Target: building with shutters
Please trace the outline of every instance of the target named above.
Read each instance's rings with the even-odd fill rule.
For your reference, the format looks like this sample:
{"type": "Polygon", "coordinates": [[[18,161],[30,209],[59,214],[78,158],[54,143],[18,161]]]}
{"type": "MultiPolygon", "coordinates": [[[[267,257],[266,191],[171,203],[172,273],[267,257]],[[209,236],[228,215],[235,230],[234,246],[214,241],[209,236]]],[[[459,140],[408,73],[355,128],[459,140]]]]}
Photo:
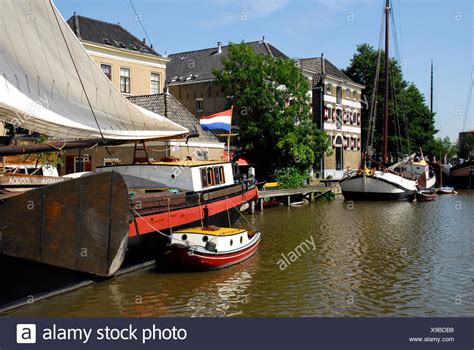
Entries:
{"type": "Polygon", "coordinates": [[[346,170],[358,168],[361,158],[361,110],[363,105],[361,97],[364,86],[354,82],[332,63],[323,57],[300,59],[298,61],[304,75],[308,77],[311,87],[310,96],[311,106],[315,123],[329,135],[333,151],[325,155],[318,167],[313,170],[320,178],[340,179],[346,170]]]}

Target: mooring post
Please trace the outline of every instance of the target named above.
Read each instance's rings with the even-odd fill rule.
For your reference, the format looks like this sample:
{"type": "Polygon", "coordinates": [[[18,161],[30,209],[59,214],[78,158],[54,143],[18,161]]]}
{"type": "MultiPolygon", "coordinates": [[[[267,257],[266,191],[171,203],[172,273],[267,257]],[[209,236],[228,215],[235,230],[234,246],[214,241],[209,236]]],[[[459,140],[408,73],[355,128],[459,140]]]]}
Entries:
{"type": "Polygon", "coordinates": [[[250,204],[250,212],[252,215],[255,211],[255,201],[251,201],[250,204]]]}
{"type": "Polygon", "coordinates": [[[263,211],[264,207],[263,209],[263,198],[260,198],[259,201],[260,207],[260,211],[263,211]]]}

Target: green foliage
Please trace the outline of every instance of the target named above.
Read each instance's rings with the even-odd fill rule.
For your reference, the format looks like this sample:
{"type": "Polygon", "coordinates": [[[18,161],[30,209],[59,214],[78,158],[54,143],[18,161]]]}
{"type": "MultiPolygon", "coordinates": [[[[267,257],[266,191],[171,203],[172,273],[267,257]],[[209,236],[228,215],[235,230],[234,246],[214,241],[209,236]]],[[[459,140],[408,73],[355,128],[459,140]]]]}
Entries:
{"type": "MultiPolygon", "coordinates": [[[[434,117],[426,104],[425,98],[414,84],[407,83],[403,78],[401,67],[395,59],[389,59],[390,80],[389,101],[389,118],[388,139],[389,153],[394,157],[417,152],[422,148],[425,154],[434,155],[434,136],[437,132],[434,125],[434,117]]],[[[361,114],[363,139],[366,139],[371,99],[375,88],[374,83],[377,63],[378,51],[368,44],[363,44],[358,46],[349,66],[344,72],[355,82],[365,85],[364,94],[363,109],[361,114]]],[[[374,147],[377,152],[383,152],[384,101],[384,52],[381,52],[381,63],[379,79],[376,94],[377,111],[376,116],[376,131],[374,139],[374,147]]]]}
{"type": "MultiPolygon", "coordinates": [[[[33,160],[36,164],[36,166],[40,165],[50,165],[56,167],[63,164],[60,153],[58,152],[43,152],[41,153],[34,153],[25,155],[22,159],[24,161],[28,159],[33,160]]],[[[47,142],[48,138],[44,135],[40,135],[37,140],[37,143],[43,143],[47,142]]]]}
{"type": "Polygon", "coordinates": [[[447,152],[447,154],[449,159],[454,157],[456,156],[458,152],[458,148],[457,144],[452,142],[449,138],[450,137],[445,137],[444,139],[438,138],[433,141],[433,145],[432,150],[434,156],[439,160],[440,156],[442,160],[447,152]]]}
{"type": "Polygon", "coordinates": [[[239,135],[241,149],[253,160],[262,167],[263,176],[270,176],[278,169],[288,167],[296,169],[300,174],[304,174],[322,156],[329,146],[328,137],[313,123],[308,102],[309,83],[293,60],[275,58],[265,55],[255,53],[247,44],[229,44],[229,57],[222,59],[223,69],[213,71],[217,81],[223,88],[226,94],[234,96],[234,118],[240,126],[239,135]]]}
{"type": "Polygon", "coordinates": [[[282,188],[298,188],[303,187],[308,177],[308,172],[302,172],[298,169],[294,167],[287,167],[276,170],[273,176],[282,188]]]}

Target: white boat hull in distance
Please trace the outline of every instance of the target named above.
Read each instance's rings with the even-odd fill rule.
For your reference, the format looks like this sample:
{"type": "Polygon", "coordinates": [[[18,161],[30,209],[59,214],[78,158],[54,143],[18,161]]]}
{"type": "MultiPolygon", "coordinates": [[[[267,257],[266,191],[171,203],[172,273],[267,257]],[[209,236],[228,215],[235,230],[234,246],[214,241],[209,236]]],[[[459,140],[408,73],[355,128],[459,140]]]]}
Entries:
{"type": "Polygon", "coordinates": [[[380,171],[376,171],[374,175],[369,175],[365,173],[361,175],[354,173],[350,176],[342,179],[340,183],[343,195],[346,200],[406,200],[410,195],[416,191],[416,181],[404,178],[398,175],[392,173],[380,171]]]}

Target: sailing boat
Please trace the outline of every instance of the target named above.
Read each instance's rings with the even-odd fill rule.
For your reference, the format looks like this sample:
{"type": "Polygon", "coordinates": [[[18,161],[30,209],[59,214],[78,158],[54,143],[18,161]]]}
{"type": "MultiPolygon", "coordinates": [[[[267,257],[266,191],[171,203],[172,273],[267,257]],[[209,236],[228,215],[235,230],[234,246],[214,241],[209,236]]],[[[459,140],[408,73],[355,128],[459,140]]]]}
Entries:
{"type": "MultiPolygon", "coordinates": [[[[111,276],[121,267],[126,251],[156,247],[160,232],[166,237],[173,230],[197,225],[202,221],[204,207],[209,211],[209,224],[223,226],[236,221],[242,204],[256,200],[257,188],[251,183],[235,182],[231,163],[204,161],[167,161],[152,163],[147,155],[141,164],[125,164],[102,168],[93,173],[20,193],[0,193],[0,253],[8,255],[101,276],[111,276]]],[[[55,138],[48,144],[6,147],[0,150],[0,155],[63,150],[73,148],[81,149],[99,145],[107,146],[183,137],[189,134],[189,130],[158,114],[132,104],[115,88],[88,54],[50,0],[2,0],[0,6],[0,120],[24,128],[55,138]]]]}
{"type": "MultiPolygon", "coordinates": [[[[372,159],[367,153],[363,155],[361,165],[358,170],[347,173],[340,181],[341,189],[345,200],[406,200],[418,190],[434,186],[436,179],[435,175],[430,172],[428,163],[424,159],[416,160],[414,155],[408,157],[402,161],[391,166],[387,166],[389,160],[388,153],[388,132],[389,118],[388,114],[389,88],[389,29],[390,1],[386,0],[385,7],[385,81],[384,91],[385,93],[384,100],[385,107],[384,114],[384,140],[383,164],[379,163],[372,159]],[[376,164],[379,169],[367,167],[367,163],[376,164]]],[[[372,117],[375,118],[375,112],[372,117]]]]}

